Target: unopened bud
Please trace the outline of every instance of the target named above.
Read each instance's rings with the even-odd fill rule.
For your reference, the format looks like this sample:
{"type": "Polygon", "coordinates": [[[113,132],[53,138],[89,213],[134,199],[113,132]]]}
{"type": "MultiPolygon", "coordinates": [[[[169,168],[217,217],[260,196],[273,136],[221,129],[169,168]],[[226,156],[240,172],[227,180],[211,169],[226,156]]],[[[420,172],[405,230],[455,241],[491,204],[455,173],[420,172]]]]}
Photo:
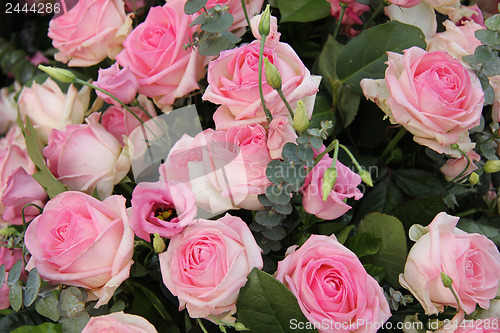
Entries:
{"type": "Polygon", "coordinates": [[[38,68],[48,74],[55,79],[61,82],[66,83],[71,83],[75,81],[76,77],[71,71],[64,69],[48,66],[38,65],[38,68]]]}
{"type": "Polygon", "coordinates": [[[500,170],[500,160],[487,160],[483,168],[483,170],[487,173],[492,173],[499,172],[500,170]]]}
{"type": "Polygon", "coordinates": [[[456,149],[454,150],[459,149],[459,145],[457,144],[452,144],[450,145],[451,149],[456,149]]]}
{"type": "Polygon", "coordinates": [[[237,331],[247,331],[248,329],[244,324],[240,322],[236,322],[233,327],[237,331]]]}
{"type": "Polygon", "coordinates": [[[452,278],[445,274],[446,273],[441,272],[441,277],[443,284],[446,288],[452,288],[453,281],[452,278]]]}
{"type": "Polygon", "coordinates": [[[19,233],[15,228],[11,227],[6,227],[8,228],[1,228],[0,231],[0,237],[6,237],[15,236],[19,235],[19,233]]]}
{"type": "Polygon", "coordinates": [[[361,176],[362,181],[370,187],[373,187],[373,181],[370,174],[367,170],[362,170],[359,172],[360,178],[361,176]]]}
{"type": "Polygon", "coordinates": [[[267,57],[265,58],[264,59],[264,67],[266,79],[267,83],[274,89],[278,90],[281,89],[282,85],[282,79],[280,74],[279,71],[276,66],[269,61],[267,57]]]}
{"type": "Polygon", "coordinates": [[[468,179],[470,184],[475,185],[479,183],[480,181],[478,174],[474,172],[472,172],[469,177],[469,179],[468,179]]]}
{"type": "Polygon", "coordinates": [[[166,245],[162,237],[160,237],[158,233],[155,233],[153,237],[153,247],[156,253],[161,253],[165,250],[166,246],[166,245]]]}
{"type": "Polygon", "coordinates": [[[322,198],[324,202],[326,202],[335,184],[338,173],[336,167],[329,167],[325,172],[323,176],[322,194],[322,198]]]}
{"type": "Polygon", "coordinates": [[[309,126],[309,118],[304,104],[302,100],[297,101],[297,106],[294,113],[293,126],[296,131],[302,132],[306,130],[309,126]]]}
{"type": "Polygon", "coordinates": [[[266,40],[264,39],[269,35],[270,31],[270,20],[271,16],[270,9],[270,5],[268,4],[265,9],[261,16],[261,20],[260,21],[258,30],[262,40],[266,40]]]}

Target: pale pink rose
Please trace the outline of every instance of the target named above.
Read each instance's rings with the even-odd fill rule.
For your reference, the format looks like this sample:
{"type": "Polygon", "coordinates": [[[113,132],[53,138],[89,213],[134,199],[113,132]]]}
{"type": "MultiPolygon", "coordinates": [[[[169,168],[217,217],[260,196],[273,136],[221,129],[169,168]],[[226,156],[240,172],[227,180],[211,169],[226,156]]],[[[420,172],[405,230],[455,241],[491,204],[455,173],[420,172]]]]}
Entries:
{"type": "Polygon", "coordinates": [[[463,156],[457,159],[448,159],[444,165],[442,166],[440,170],[444,175],[446,180],[449,181],[453,179],[458,176],[467,167],[467,169],[464,171],[463,176],[469,175],[472,172],[478,169],[477,165],[474,163],[480,160],[481,156],[472,150],[466,154],[470,160],[469,166],[467,166],[467,158],[463,156]]]}
{"type": "Polygon", "coordinates": [[[236,312],[236,302],[240,288],[244,286],[247,280],[247,276],[254,267],[262,268],[263,264],[261,252],[250,230],[245,222],[239,218],[227,214],[216,221],[206,220],[200,220],[195,224],[188,226],[182,233],[175,236],[171,239],[166,252],[159,254],[160,266],[163,282],[173,295],[179,298],[179,310],[187,308],[190,318],[202,318],[211,315],[230,316],[236,312]]]}
{"type": "Polygon", "coordinates": [[[68,66],[85,67],[91,66],[96,64],[108,57],[113,58],[121,49],[121,44],[131,29],[131,19],[126,16],[123,0],[79,0],[76,5],[63,14],[53,18],[50,22],[48,35],[52,40],[52,44],[59,52],[54,55],[55,60],[68,64],[68,66]]]}
{"type": "MultiPolygon", "coordinates": [[[[240,0],[208,0],[206,5],[207,9],[213,8],[217,5],[225,5],[229,8],[228,12],[233,15],[233,24],[228,30],[232,32],[241,37],[246,31],[245,27],[247,26],[247,23],[242,5],[240,0]]],[[[260,13],[264,0],[245,0],[246,8],[250,19],[252,19],[254,15],[260,13]]]]}
{"type": "MultiPolygon", "coordinates": [[[[16,261],[22,259],[22,252],[23,252],[21,248],[16,248],[12,249],[2,245],[8,245],[0,243],[0,265],[4,265],[7,273],[5,277],[7,281],[8,273],[16,261]]],[[[10,307],[9,296],[9,287],[4,283],[0,289],[0,310],[6,309],[10,307]]]]}
{"type": "Polygon", "coordinates": [[[289,247],[286,258],[279,262],[276,274],[277,279],[285,284],[297,298],[299,306],[307,319],[318,327],[320,333],[374,333],[391,316],[390,309],[382,289],[373,277],[368,274],[355,254],[338,242],[335,236],[311,235],[307,241],[297,250],[297,246],[289,247]],[[328,323],[326,327],[321,323],[328,323]]]}
{"type": "MultiPolygon", "coordinates": [[[[125,144],[123,136],[129,136],[135,129],[141,125],[138,119],[127,110],[119,106],[110,106],[102,113],[101,120],[101,125],[119,141],[125,144]]],[[[152,102],[140,94],[139,100],[144,109],[154,118],[156,115],[156,111],[152,102]]],[[[145,123],[151,118],[138,107],[130,107],[130,110],[145,123]]],[[[150,126],[149,124],[143,126],[150,126]]]]}
{"type": "MultiPolygon", "coordinates": [[[[93,83],[93,84],[117,97],[123,104],[128,104],[134,100],[139,89],[139,85],[135,76],[127,67],[120,69],[118,63],[114,63],[111,67],[104,69],[99,69],[98,74],[98,80],[93,83]]],[[[97,90],[96,89],[96,94],[107,103],[119,106],[120,104],[115,100],[109,96],[97,90]]]]}
{"type": "MultiPolygon", "coordinates": [[[[342,31],[346,34],[352,37],[359,34],[359,29],[355,29],[354,25],[362,25],[363,23],[360,17],[362,14],[370,10],[370,7],[367,5],[361,4],[356,1],[348,1],[349,5],[346,9],[344,15],[342,19],[342,31]]],[[[340,19],[341,8],[339,0],[327,0],[331,6],[330,10],[332,15],[336,20],[340,19]]],[[[342,2],[347,2],[346,0],[342,2]]]]}
{"type": "Polygon", "coordinates": [[[143,23],[139,24],[126,39],[123,44],[124,50],[116,56],[117,62],[123,67],[128,67],[137,78],[140,88],[140,93],[153,98],[156,103],[162,106],[173,104],[175,99],[199,88],[197,81],[205,75],[205,65],[209,59],[199,55],[198,50],[190,49],[184,50],[183,46],[188,43],[196,28],[189,26],[192,21],[193,17],[184,13],[185,0],[170,0],[163,6],[152,7],[143,23]]]}
{"type": "Polygon", "coordinates": [[[68,186],[70,190],[81,191],[91,195],[96,188],[100,198],[105,198],[111,195],[115,184],[121,181],[129,171],[130,165],[130,159],[126,148],[122,150],[120,142],[110,133],[105,130],[99,123],[99,113],[87,118],[87,124],[75,125],[69,125],[63,130],[53,130],[49,136],[48,145],[44,148],[43,153],[47,160],[47,165],[49,169],[59,181],[68,186]]]}
{"type": "Polygon", "coordinates": [[[144,318],[137,315],[127,314],[123,312],[114,312],[107,315],[91,317],[89,321],[81,333],[101,333],[105,332],[136,333],[157,333],[155,327],[144,318]]]}
{"type": "Polygon", "coordinates": [[[358,201],[363,195],[357,187],[361,182],[361,177],[338,161],[336,162],[337,174],[337,178],[334,186],[326,202],[322,200],[323,194],[322,189],[324,172],[331,166],[333,159],[325,156],[312,170],[307,176],[302,190],[303,196],[303,204],[305,211],[318,217],[327,220],[337,219],[352,208],[344,202],[348,198],[353,198],[358,201]]]}
{"type": "Polygon", "coordinates": [[[387,0],[392,4],[394,4],[404,8],[408,8],[413,7],[419,4],[422,0],[387,0]]]}
{"type": "Polygon", "coordinates": [[[39,137],[43,143],[47,143],[49,134],[52,129],[64,129],[67,125],[74,124],[79,124],[83,122],[84,114],[88,107],[90,98],[90,89],[84,85],[79,92],[72,84],[68,89],[67,93],[63,93],[57,84],[49,77],[44,83],[40,85],[35,82],[31,87],[23,87],[18,100],[19,110],[23,118],[29,117],[35,128],[39,137]]]}
{"type": "MultiPolygon", "coordinates": [[[[270,31],[267,37],[266,36],[266,40],[265,45],[270,46],[274,45],[279,42],[280,36],[281,35],[278,31],[277,18],[271,15],[270,20],[270,31]]],[[[261,14],[253,17],[250,22],[253,36],[258,40],[262,40],[259,32],[259,26],[261,19],[261,14]]]]}
{"type": "MultiPolygon", "coordinates": [[[[433,38],[428,41],[427,52],[441,50],[446,51],[461,61],[463,56],[474,54],[476,47],[483,44],[475,37],[475,31],[485,28],[480,25],[472,21],[468,21],[464,22],[464,25],[458,26],[449,19],[442,24],[446,27],[446,31],[435,34],[433,38]]],[[[462,64],[468,65],[462,61],[462,64]]]]}
{"type": "Polygon", "coordinates": [[[269,125],[267,144],[271,158],[273,159],[277,159],[281,158],[283,146],[288,142],[296,143],[297,135],[291,123],[290,124],[289,118],[284,116],[279,116],[281,117],[274,118],[269,125]]]}
{"type": "Polygon", "coordinates": [[[453,281],[453,287],[460,301],[461,308],[469,314],[475,310],[477,305],[485,309],[489,308],[490,300],[496,296],[499,281],[500,259],[500,254],[495,244],[486,237],[478,234],[469,234],[455,227],[459,219],[442,212],[437,215],[428,227],[429,232],[419,238],[409,252],[404,271],[399,278],[399,282],[414,295],[424,308],[426,314],[436,314],[444,310],[444,306],[458,307],[452,292],[442,284],[441,273],[448,275],[453,281]]]}
{"type": "Polygon", "coordinates": [[[500,122],[500,75],[495,75],[497,76],[489,77],[489,82],[493,89],[495,94],[494,101],[492,107],[492,120],[495,122],[500,122]]]}
{"type": "Polygon", "coordinates": [[[391,5],[384,7],[384,14],[389,17],[391,21],[395,20],[403,23],[415,26],[421,29],[425,36],[426,41],[433,37],[437,30],[437,25],[436,14],[433,8],[424,2],[420,2],[419,4],[412,7],[406,8],[395,5],[391,5]]]}
{"type": "Polygon", "coordinates": [[[20,89],[20,85],[16,82],[12,91],[7,87],[0,89],[0,135],[5,133],[13,126],[15,126],[17,117],[17,104],[14,97],[20,89]]]}
{"type": "Polygon", "coordinates": [[[479,125],[484,101],[484,95],[479,80],[475,74],[463,66],[460,61],[444,51],[427,52],[417,47],[413,47],[404,51],[404,55],[388,52],[389,58],[385,78],[380,80],[365,79],[361,80],[361,86],[366,97],[375,102],[386,114],[392,123],[401,125],[415,136],[413,140],[440,153],[445,153],[457,158],[461,156],[458,150],[450,148],[451,144],[458,144],[463,151],[467,152],[474,148],[475,144],[471,142],[467,130],[479,125]]]}
{"type": "MultiPolygon", "coordinates": [[[[258,62],[260,46],[260,41],[257,40],[249,44],[245,44],[235,49],[223,51],[218,58],[210,63],[208,69],[208,86],[202,98],[220,106],[213,116],[217,129],[227,129],[235,125],[266,124],[266,117],[261,104],[258,83],[258,62]]],[[[278,69],[282,78],[282,91],[294,110],[298,100],[303,99],[310,117],[314,104],[314,98],[318,89],[320,77],[313,77],[292,48],[288,44],[279,42],[272,47],[265,47],[264,54],[278,69]]],[[[263,89],[266,105],[274,116],[289,115],[286,107],[276,91],[267,84],[263,72],[263,89]]]]}
{"type": "Polygon", "coordinates": [[[443,14],[447,15],[451,9],[460,7],[460,0],[421,0],[426,3],[432,7],[437,11],[443,14]]]}
{"type": "Polygon", "coordinates": [[[33,177],[29,175],[23,167],[19,167],[8,178],[5,189],[0,197],[1,199],[1,204],[5,208],[1,218],[10,224],[21,225],[23,224],[22,215],[24,211],[25,221],[28,222],[40,214],[40,210],[37,207],[31,206],[26,207],[23,211],[23,207],[28,204],[34,204],[42,208],[44,207],[45,203],[48,199],[48,195],[44,189],[33,177]]]}
{"type": "Polygon", "coordinates": [[[478,24],[485,28],[484,23],[484,17],[482,12],[477,3],[471,6],[464,6],[471,12],[467,11],[466,15],[468,16],[463,16],[459,21],[455,22],[458,26],[464,25],[465,23],[470,21],[478,24]]]}
{"type": "Polygon", "coordinates": [[[154,183],[142,182],[137,185],[133,191],[131,203],[132,207],[130,222],[132,228],[137,236],[147,241],[151,240],[149,235],[157,233],[162,237],[166,238],[170,238],[184,230],[186,226],[197,222],[195,219],[197,212],[195,197],[187,185],[180,182],[169,182],[161,180],[154,183]]]}
{"type": "Polygon", "coordinates": [[[59,283],[86,288],[99,298],[96,307],[107,303],[120,284],[129,277],[130,268],[133,263],[132,259],[134,242],[134,234],[129,225],[129,220],[126,209],[126,201],[124,197],[115,195],[107,198],[102,202],[84,193],[68,191],[60,194],[50,200],[46,205],[42,214],[35,218],[27,228],[25,236],[25,244],[31,256],[27,266],[27,271],[36,267],[42,278],[51,283],[59,283]]]}

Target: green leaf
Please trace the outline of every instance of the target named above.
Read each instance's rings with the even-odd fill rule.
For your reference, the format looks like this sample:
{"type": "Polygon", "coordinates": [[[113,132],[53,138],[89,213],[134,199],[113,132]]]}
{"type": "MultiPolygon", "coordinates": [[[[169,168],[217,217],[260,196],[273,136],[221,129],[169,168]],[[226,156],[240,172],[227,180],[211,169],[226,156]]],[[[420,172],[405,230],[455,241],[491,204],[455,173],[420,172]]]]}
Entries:
{"type": "Polygon", "coordinates": [[[381,237],[381,245],[379,253],[374,256],[366,257],[367,263],[377,266],[384,267],[387,271],[386,280],[396,289],[400,287],[398,279],[399,274],[403,272],[406,261],[407,252],[406,235],[402,223],[396,218],[389,215],[378,213],[372,213],[365,216],[358,226],[358,233],[368,233],[381,237]]]}
{"type": "Polygon", "coordinates": [[[11,333],[63,333],[61,324],[56,324],[48,322],[38,326],[22,326],[12,331],[11,333]]]}
{"type": "Polygon", "coordinates": [[[497,15],[494,15],[485,20],[485,26],[489,29],[495,31],[500,31],[500,14],[495,14],[497,15]]]}
{"type": "Polygon", "coordinates": [[[290,162],[284,162],[283,165],[283,178],[286,182],[295,186],[299,188],[304,184],[305,179],[307,175],[307,169],[301,164],[290,162]]]}
{"type": "MultiPolygon", "coordinates": [[[[237,302],[237,315],[238,321],[242,323],[253,332],[294,333],[298,331],[292,328],[291,321],[295,320],[299,322],[307,323],[307,320],[303,314],[298,304],[296,297],[280,282],[270,275],[255,268],[254,268],[248,276],[248,280],[244,287],[241,288],[237,302]]],[[[314,329],[304,329],[299,332],[318,332],[314,329]]]]}
{"type": "Polygon", "coordinates": [[[332,86],[334,82],[338,80],[337,72],[336,71],[337,59],[344,45],[341,44],[334,39],[333,36],[329,35],[327,41],[324,46],[322,50],[318,59],[318,66],[319,72],[323,78],[323,82],[325,85],[329,93],[332,94],[332,86]]]}
{"type": "Polygon", "coordinates": [[[289,203],[284,205],[277,204],[273,205],[272,209],[278,213],[280,214],[287,215],[291,214],[293,210],[293,208],[291,204],[289,203]]]}
{"type": "MultiPolygon", "coordinates": [[[[319,94],[316,97],[316,98],[312,116],[310,122],[309,128],[319,128],[321,121],[325,120],[329,120],[335,123],[335,115],[332,110],[331,105],[331,101],[323,95],[319,94]]],[[[306,135],[303,140],[307,139],[306,143],[310,142],[306,135]]],[[[331,128],[328,132],[329,136],[333,131],[331,128]]],[[[322,142],[320,138],[319,142],[320,140],[322,145],[322,142]]]]}
{"type": "Polygon", "coordinates": [[[5,276],[5,271],[6,273],[5,266],[6,265],[2,264],[0,266],[0,288],[1,288],[4,282],[5,276]]]}
{"type": "Polygon", "coordinates": [[[477,233],[485,236],[495,243],[495,245],[500,246],[500,231],[498,227],[500,224],[500,217],[495,217],[493,218],[484,216],[476,221],[465,218],[461,218],[456,227],[469,233],[477,233]]]}
{"type": "Polygon", "coordinates": [[[207,20],[207,16],[205,14],[201,14],[194,20],[193,20],[189,26],[190,27],[192,27],[199,24],[204,24],[207,20]]]}
{"type": "Polygon", "coordinates": [[[265,227],[273,227],[277,226],[281,223],[282,219],[282,215],[277,214],[270,210],[260,210],[262,211],[258,211],[255,215],[255,221],[259,224],[265,227]]]}
{"type": "Polygon", "coordinates": [[[356,37],[351,40],[342,50],[338,57],[336,66],[338,78],[344,83],[350,84],[355,92],[362,94],[359,82],[364,78],[380,79],[384,77],[388,51],[400,53],[404,50],[414,46],[426,48],[425,36],[421,30],[415,26],[404,24],[398,21],[391,21],[366,30],[356,37]]]}
{"type": "Polygon", "coordinates": [[[18,282],[17,282],[10,284],[9,297],[9,301],[11,306],[16,312],[20,310],[22,305],[22,288],[18,282]]]}
{"type": "Polygon", "coordinates": [[[304,144],[299,144],[297,150],[297,154],[298,156],[302,162],[308,162],[313,160],[314,158],[314,152],[311,147],[308,146],[304,144]]]}
{"type": "Polygon", "coordinates": [[[85,309],[86,295],[79,288],[73,287],[69,287],[69,288],[62,290],[60,294],[60,300],[57,306],[59,314],[63,317],[75,317],[79,316],[85,309]]]}
{"type": "Polygon", "coordinates": [[[268,163],[268,164],[266,168],[266,175],[269,181],[274,184],[280,184],[284,182],[283,175],[283,162],[279,160],[273,160],[268,163]]]}
{"type": "Polygon", "coordinates": [[[326,17],[330,16],[330,4],[325,0],[277,0],[277,4],[281,14],[281,23],[286,22],[308,22],[317,20],[326,17]]]}
{"type": "Polygon", "coordinates": [[[25,307],[28,307],[35,302],[39,292],[41,284],[41,278],[36,268],[32,268],[28,275],[28,276],[25,289],[24,290],[23,298],[25,307]]]}
{"type": "Polygon", "coordinates": [[[286,236],[286,232],[284,228],[282,226],[278,226],[271,228],[267,228],[261,233],[268,239],[276,241],[282,240],[286,236]]]}
{"type": "Polygon", "coordinates": [[[369,264],[365,264],[363,265],[368,274],[370,274],[377,282],[381,283],[381,282],[385,277],[387,273],[387,270],[383,267],[373,265],[369,264]]]}
{"type": "Polygon", "coordinates": [[[241,39],[232,33],[227,31],[223,31],[223,32],[215,34],[207,33],[203,35],[199,42],[198,49],[200,54],[208,56],[213,55],[219,55],[220,52],[229,49],[234,48],[236,43],[238,43],[241,39]]]}
{"type": "Polygon", "coordinates": [[[184,9],[185,14],[191,15],[197,12],[203,8],[206,5],[207,1],[208,0],[187,0],[185,4],[184,9]]]}
{"type": "Polygon", "coordinates": [[[387,177],[385,179],[375,184],[374,188],[369,191],[362,200],[361,204],[357,213],[358,220],[363,217],[367,214],[373,212],[388,212],[399,204],[402,200],[402,194],[396,185],[391,182],[391,178],[387,177]]]}
{"type": "Polygon", "coordinates": [[[273,206],[273,203],[267,198],[265,194],[259,194],[257,197],[259,201],[262,205],[266,207],[270,207],[273,206]]]}
{"type": "Polygon", "coordinates": [[[359,259],[360,258],[369,255],[376,255],[380,251],[381,247],[381,237],[379,236],[368,233],[359,233],[347,239],[345,246],[355,253],[359,259]]]}
{"type": "Polygon", "coordinates": [[[57,307],[58,303],[58,300],[56,296],[55,291],[53,291],[37,299],[35,303],[35,308],[37,312],[41,315],[46,317],[54,321],[58,321],[60,317],[57,307]]]}
{"type": "Polygon", "coordinates": [[[208,17],[205,22],[206,23],[201,24],[200,28],[205,31],[211,33],[217,33],[225,31],[229,29],[233,23],[233,16],[227,12],[222,14],[218,13],[213,13],[213,17],[208,17]]]}
{"type": "Polygon", "coordinates": [[[390,211],[389,214],[394,216],[401,220],[407,231],[414,224],[419,224],[425,226],[429,224],[438,213],[446,210],[446,206],[441,196],[431,196],[433,197],[420,198],[404,202],[390,211]]]}
{"type": "Polygon", "coordinates": [[[9,333],[19,327],[28,325],[35,326],[42,324],[44,322],[44,318],[40,316],[33,310],[23,310],[21,311],[12,313],[0,318],[0,333],[9,333]]]}
{"type": "Polygon", "coordinates": [[[50,198],[54,197],[58,194],[68,190],[68,188],[58,181],[49,170],[44,161],[42,154],[40,150],[38,137],[29,117],[26,117],[26,126],[25,128],[20,114],[18,113],[17,123],[22,132],[26,142],[27,151],[31,159],[39,171],[33,174],[33,178],[46,190],[50,198]]]}
{"type": "Polygon", "coordinates": [[[475,33],[475,37],[479,40],[485,45],[490,45],[492,46],[500,44],[500,32],[486,29],[482,29],[480,30],[476,30],[475,33]]]}
{"type": "Polygon", "coordinates": [[[14,283],[18,281],[22,272],[23,268],[23,264],[21,259],[17,260],[19,261],[16,261],[9,271],[8,277],[7,280],[10,283],[14,283]]]}
{"type": "Polygon", "coordinates": [[[154,307],[162,317],[165,320],[172,322],[174,321],[168,312],[165,307],[155,294],[150,290],[144,286],[136,282],[135,286],[136,286],[143,292],[147,299],[151,302],[154,307]]]}
{"type": "Polygon", "coordinates": [[[271,185],[266,188],[265,193],[268,199],[274,203],[283,205],[289,203],[291,198],[289,192],[286,191],[283,186],[279,185],[271,185]]]}
{"type": "Polygon", "coordinates": [[[338,107],[339,114],[342,121],[344,127],[346,127],[352,123],[357,114],[360,102],[361,96],[357,93],[348,85],[343,85],[340,89],[339,94],[337,107],[338,107]]]}
{"type": "Polygon", "coordinates": [[[282,151],[282,155],[283,159],[291,161],[299,161],[299,156],[298,158],[297,150],[298,146],[295,144],[291,142],[287,142],[283,147],[282,151]]]}
{"type": "Polygon", "coordinates": [[[347,226],[342,230],[340,232],[336,233],[336,237],[338,241],[342,244],[344,244],[346,241],[349,234],[355,227],[354,225],[350,225],[348,226],[347,226]]]}
{"type": "Polygon", "coordinates": [[[440,180],[430,172],[418,169],[402,169],[393,171],[392,175],[395,183],[403,192],[414,198],[426,197],[444,193],[445,190],[440,180]]]}
{"type": "Polygon", "coordinates": [[[65,333],[81,333],[87,324],[90,319],[89,313],[83,312],[76,315],[78,316],[66,317],[60,318],[59,322],[62,324],[62,331],[65,333]]]}

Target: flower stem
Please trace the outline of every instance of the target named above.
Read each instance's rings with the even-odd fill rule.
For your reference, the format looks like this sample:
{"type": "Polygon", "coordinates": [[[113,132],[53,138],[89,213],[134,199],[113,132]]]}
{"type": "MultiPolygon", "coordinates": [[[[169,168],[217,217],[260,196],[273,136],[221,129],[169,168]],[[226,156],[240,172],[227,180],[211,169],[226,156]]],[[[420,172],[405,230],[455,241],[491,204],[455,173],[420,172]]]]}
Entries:
{"type": "Polygon", "coordinates": [[[333,39],[336,39],[341,27],[343,18],[346,10],[349,5],[350,4],[346,4],[341,1],[340,2],[341,10],[339,18],[337,22],[335,31],[333,37],[333,39]]]}
{"type": "Polygon", "coordinates": [[[379,161],[384,162],[390,153],[404,136],[406,132],[406,129],[403,127],[401,127],[398,133],[393,137],[391,141],[385,149],[382,154],[379,161]]]}
{"type": "Polygon", "coordinates": [[[349,149],[345,146],[341,144],[340,145],[340,146],[347,154],[351,159],[351,160],[356,167],[359,173],[360,172],[363,170],[362,168],[354,156],[349,149]]]}
{"type": "Polygon", "coordinates": [[[199,326],[204,333],[208,333],[208,332],[204,326],[201,320],[199,319],[201,318],[196,318],[196,320],[199,326]]]}
{"type": "Polygon", "coordinates": [[[265,41],[267,36],[268,35],[264,36],[261,35],[261,40],[259,58],[259,69],[258,74],[259,92],[262,106],[266,115],[267,121],[271,122],[273,118],[271,113],[269,109],[266,106],[263,91],[262,71],[263,69],[263,56],[265,44],[265,41]]]}
{"type": "Polygon", "coordinates": [[[364,25],[362,31],[364,31],[368,26],[383,9],[384,9],[385,5],[384,1],[381,1],[379,5],[376,9],[371,15],[367,22],[364,25]]]}
{"type": "Polygon", "coordinates": [[[287,109],[290,115],[292,120],[293,120],[294,116],[293,110],[292,109],[286,98],[283,93],[281,88],[279,89],[277,89],[277,91],[282,100],[286,106],[287,109]]]}
{"type": "Polygon", "coordinates": [[[251,23],[250,25],[250,20],[248,14],[248,12],[246,6],[246,2],[245,0],[241,0],[241,4],[244,12],[245,18],[247,22],[247,24],[250,28],[251,23]]]}
{"type": "Polygon", "coordinates": [[[337,140],[333,140],[326,149],[317,156],[314,159],[314,166],[317,165],[317,164],[323,157],[325,155],[334,149],[336,144],[335,141],[337,140]]]}

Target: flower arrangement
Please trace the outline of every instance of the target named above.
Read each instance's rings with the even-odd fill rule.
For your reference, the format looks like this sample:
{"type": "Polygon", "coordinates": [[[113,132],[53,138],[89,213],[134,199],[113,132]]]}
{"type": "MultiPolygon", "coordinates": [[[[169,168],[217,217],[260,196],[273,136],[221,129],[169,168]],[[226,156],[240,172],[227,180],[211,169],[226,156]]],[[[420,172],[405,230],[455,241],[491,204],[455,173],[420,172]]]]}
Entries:
{"type": "Polygon", "coordinates": [[[431,333],[500,332],[500,203],[500,36],[499,1],[449,0],[23,0],[7,2],[2,9],[7,29],[0,36],[0,332],[259,332],[431,333]]]}

